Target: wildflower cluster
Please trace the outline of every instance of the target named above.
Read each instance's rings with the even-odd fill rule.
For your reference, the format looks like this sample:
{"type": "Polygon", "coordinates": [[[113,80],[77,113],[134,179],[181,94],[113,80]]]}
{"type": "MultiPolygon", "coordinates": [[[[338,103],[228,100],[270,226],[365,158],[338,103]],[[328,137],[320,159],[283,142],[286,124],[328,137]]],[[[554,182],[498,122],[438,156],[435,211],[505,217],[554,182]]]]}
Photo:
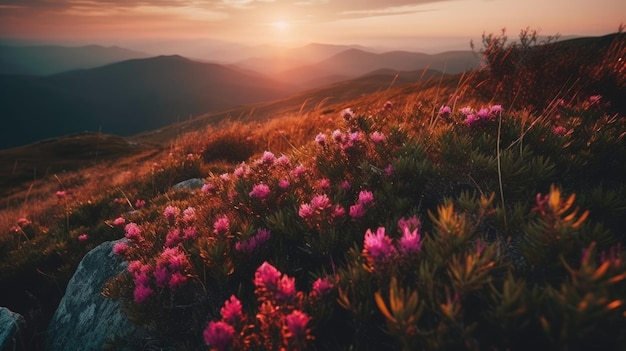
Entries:
{"type": "Polygon", "coordinates": [[[391,265],[400,264],[405,264],[421,251],[422,246],[420,233],[421,223],[415,216],[408,219],[401,218],[398,223],[398,229],[402,236],[398,240],[394,240],[387,235],[384,227],[379,227],[374,234],[369,228],[365,234],[362,254],[366,259],[368,266],[371,271],[381,273],[385,272],[387,273],[391,272],[391,265]]]}
{"type": "MultiPolygon", "coordinates": [[[[258,311],[253,322],[243,311],[242,302],[233,295],[226,301],[220,312],[222,318],[218,321],[210,321],[203,333],[206,344],[215,350],[227,350],[231,349],[242,350],[256,349],[262,347],[267,350],[301,350],[306,348],[309,341],[314,340],[310,326],[312,319],[304,310],[306,302],[305,295],[296,289],[295,278],[283,274],[268,262],[264,262],[256,270],[253,281],[257,298],[258,311]]],[[[313,283],[312,296],[321,297],[329,293],[333,286],[327,280],[320,278],[313,283]]]]}
{"type": "Polygon", "coordinates": [[[466,125],[470,127],[474,127],[486,124],[496,119],[496,117],[502,113],[503,109],[501,105],[494,105],[489,108],[482,108],[477,111],[469,107],[465,107],[460,110],[460,113],[465,117],[463,121],[466,125]]]}

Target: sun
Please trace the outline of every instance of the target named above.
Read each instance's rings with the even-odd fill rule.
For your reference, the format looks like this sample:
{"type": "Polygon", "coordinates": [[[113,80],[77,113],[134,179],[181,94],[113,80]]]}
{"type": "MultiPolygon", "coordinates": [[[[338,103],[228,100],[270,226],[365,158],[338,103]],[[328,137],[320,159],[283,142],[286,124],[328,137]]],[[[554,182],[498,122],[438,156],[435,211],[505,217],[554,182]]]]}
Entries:
{"type": "Polygon", "coordinates": [[[285,31],[290,27],[289,22],[282,20],[278,20],[274,22],[273,21],[272,25],[276,30],[281,31],[285,31]]]}

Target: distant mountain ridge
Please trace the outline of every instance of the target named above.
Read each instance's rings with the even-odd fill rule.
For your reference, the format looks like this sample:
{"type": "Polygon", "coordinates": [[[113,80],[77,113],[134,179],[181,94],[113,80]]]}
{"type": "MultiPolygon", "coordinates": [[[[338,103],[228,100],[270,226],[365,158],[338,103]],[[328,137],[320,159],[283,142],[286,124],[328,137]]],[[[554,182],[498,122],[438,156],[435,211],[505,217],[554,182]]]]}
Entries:
{"type": "Polygon", "coordinates": [[[0,132],[0,148],[12,147],[55,136],[84,131],[95,131],[123,135],[131,135],[142,131],[154,129],[200,114],[285,96],[291,91],[290,87],[263,77],[221,65],[195,62],[179,56],[162,56],[153,58],[130,60],[97,68],[72,71],[44,77],[0,75],[0,110],[3,114],[3,127],[0,132]]]}
{"type": "Polygon", "coordinates": [[[150,57],[144,53],[115,46],[111,47],[107,47],[95,45],[72,47],[48,45],[44,46],[18,46],[0,45],[0,74],[35,75],[49,75],[77,69],[93,68],[117,62],[133,59],[150,57]]]}

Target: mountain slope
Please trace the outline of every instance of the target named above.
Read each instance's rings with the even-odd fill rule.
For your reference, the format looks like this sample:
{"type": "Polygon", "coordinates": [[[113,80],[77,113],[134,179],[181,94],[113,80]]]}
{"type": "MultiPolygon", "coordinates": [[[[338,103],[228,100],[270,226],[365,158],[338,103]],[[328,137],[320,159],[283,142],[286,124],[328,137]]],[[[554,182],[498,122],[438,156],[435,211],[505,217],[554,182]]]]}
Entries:
{"type": "Polygon", "coordinates": [[[106,47],[95,45],[76,47],[52,46],[14,46],[2,45],[0,48],[0,74],[46,75],[54,74],[77,69],[93,68],[113,63],[133,59],[149,57],[147,54],[118,47],[106,47]]]}
{"type": "MultiPolygon", "coordinates": [[[[449,74],[455,74],[474,69],[478,65],[479,59],[472,51],[454,51],[431,55],[429,54],[400,51],[381,53],[373,53],[353,48],[342,52],[315,64],[302,66],[297,68],[286,70],[276,74],[273,77],[282,81],[297,84],[304,89],[315,87],[317,82],[323,77],[357,77],[379,69],[389,69],[399,71],[410,71],[428,69],[436,70],[449,74]]],[[[325,83],[333,83],[332,79],[326,79],[325,83]]]]}
{"type": "Polygon", "coordinates": [[[123,135],[131,135],[145,130],[156,129],[168,124],[202,113],[217,111],[240,105],[278,98],[287,94],[288,87],[265,78],[216,64],[199,63],[177,56],[162,56],[156,58],[132,60],[93,69],[75,71],[44,77],[0,76],[0,109],[4,116],[4,127],[0,133],[0,148],[6,148],[50,137],[87,130],[123,135]]]}

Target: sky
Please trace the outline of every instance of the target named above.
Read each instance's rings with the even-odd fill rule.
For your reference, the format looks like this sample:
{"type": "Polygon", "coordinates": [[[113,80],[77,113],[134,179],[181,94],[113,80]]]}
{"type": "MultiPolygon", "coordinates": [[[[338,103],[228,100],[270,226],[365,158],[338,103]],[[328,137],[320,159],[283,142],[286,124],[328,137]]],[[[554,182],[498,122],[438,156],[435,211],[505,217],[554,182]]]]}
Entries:
{"type": "Polygon", "coordinates": [[[0,0],[0,40],[18,40],[41,43],[122,45],[142,41],[212,39],[251,45],[269,44],[295,47],[310,43],[353,44],[387,47],[428,46],[462,45],[459,49],[469,49],[469,39],[479,39],[482,33],[498,33],[505,27],[509,36],[515,37],[521,29],[528,27],[538,30],[541,35],[605,35],[616,31],[621,23],[626,24],[626,0],[366,0],[34,0],[0,0]]]}

